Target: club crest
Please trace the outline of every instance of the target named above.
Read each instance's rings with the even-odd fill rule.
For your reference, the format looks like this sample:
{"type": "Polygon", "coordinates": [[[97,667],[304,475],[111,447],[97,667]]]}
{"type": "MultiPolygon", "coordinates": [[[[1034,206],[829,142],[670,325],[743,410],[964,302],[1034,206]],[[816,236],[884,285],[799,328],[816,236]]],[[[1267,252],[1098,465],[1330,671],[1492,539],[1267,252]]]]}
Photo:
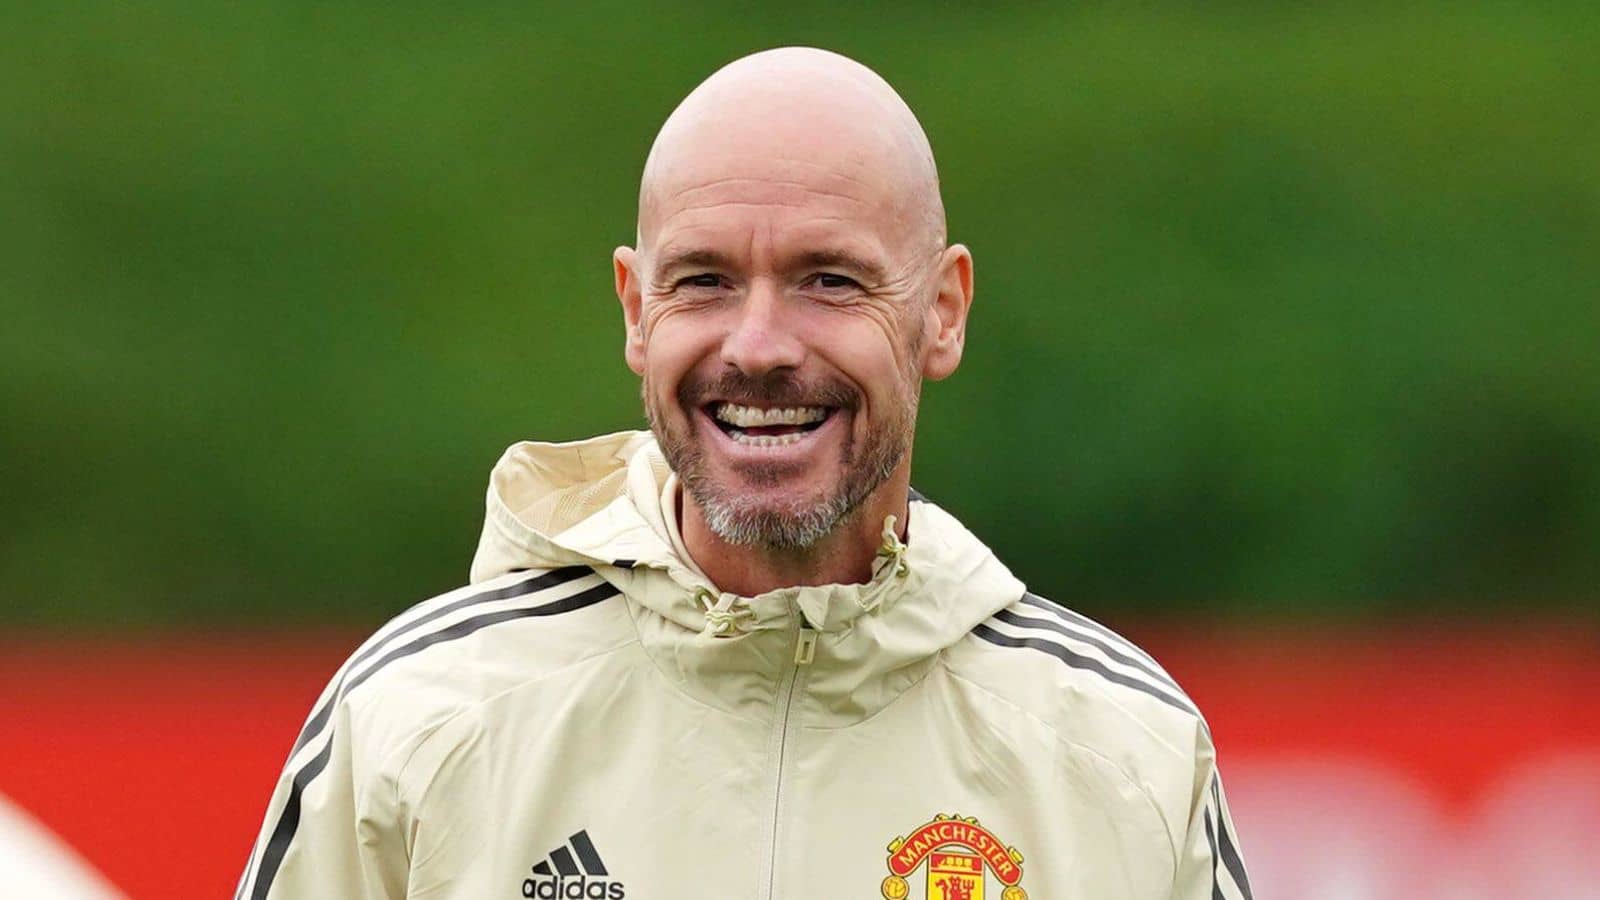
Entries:
{"type": "Polygon", "coordinates": [[[941,814],[904,837],[896,837],[888,846],[887,864],[890,874],[881,883],[881,893],[886,900],[906,900],[911,896],[912,882],[921,868],[926,900],[984,900],[986,886],[998,887],[998,900],[1027,900],[1027,893],[1021,886],[1023,855],[1014,847],[1007,845],[974,818],[941,814]]]}

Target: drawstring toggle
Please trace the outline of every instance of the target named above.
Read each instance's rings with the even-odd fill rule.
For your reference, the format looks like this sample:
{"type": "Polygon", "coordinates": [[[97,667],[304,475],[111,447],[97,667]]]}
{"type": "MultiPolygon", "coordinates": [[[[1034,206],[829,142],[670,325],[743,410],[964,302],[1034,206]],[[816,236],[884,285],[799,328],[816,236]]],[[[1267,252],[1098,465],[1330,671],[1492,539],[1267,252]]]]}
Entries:
{"type": "Polygon", "coordinates": [[[708,589],[699,588],[694,595],[701,605],[705,615],[706,625],[703,633],[709,636],[722,638],[735,636],[744,633],[744,621],[752,615],[750,608],[741,598],[733,594],[726,594],[719,597],[708,589]]]}

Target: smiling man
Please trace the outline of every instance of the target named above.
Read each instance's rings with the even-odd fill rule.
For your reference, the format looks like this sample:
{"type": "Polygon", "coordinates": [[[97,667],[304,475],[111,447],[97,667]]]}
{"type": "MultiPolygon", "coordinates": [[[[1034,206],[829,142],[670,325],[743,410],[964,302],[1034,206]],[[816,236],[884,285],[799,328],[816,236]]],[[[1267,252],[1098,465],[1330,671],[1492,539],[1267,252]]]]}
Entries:
{"type": "Polygon", "coordinates": [[[786,48],[742,58],[709,77],[671,114],[650,150],[640,190],[637,243],[612,255],[629,365],[639,376],[650,429],[567,444],[519,443],[495,467],[471,586],[420,604],[382,627],[336,674],[297,739],[238,890],[248,898],[799,898],[873,895],[954,900],[1050,898],[1237,900],[1251,896],[1206,726],[1192,702],[1148,655],[1102,626],[1032,594],[957,520],[910,490],[911,450],[921,383],[956,371],[973,293],[972,254],[948,242],[933,155],[917,119],[885,81],[861,65],[826,51],[786,48]]]}
{"type": "Polygon", "coordinates": [[[637,247],[615,251],[616,284],[628,330],[627,361],[643,379],[646,411],[665,458],[686,488],[682,530],[689,555],[724,590],[753,594],[784,586],[865,580],[885,517],[906,521],[911,445],[921,379],[947,377],[959,362],[973,283],[971,254],[962,245],[945,246],[944,217],[931,150],[915,118],[891,88],[868,69],[819,51],[777,51],[750,57],[719,72],[689,96],[664,125],[647,160],[640,197],[637,247]]]}

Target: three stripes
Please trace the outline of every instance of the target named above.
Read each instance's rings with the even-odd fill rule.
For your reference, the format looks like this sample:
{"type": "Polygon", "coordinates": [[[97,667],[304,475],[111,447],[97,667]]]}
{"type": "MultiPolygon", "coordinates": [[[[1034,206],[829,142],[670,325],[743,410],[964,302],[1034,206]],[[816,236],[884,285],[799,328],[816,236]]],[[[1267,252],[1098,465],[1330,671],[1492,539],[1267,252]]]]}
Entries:
{"type": "Polygon", "coordinates": [[[1039,611],[1037,615],[1024,615],[1009,609],[999,610],[990,621],[1016,627],[1016,632],[998,629],[987,623],[977,625],[973,632],[978,638],[1003,647],[1026,647],[1053,656],[1071,668],[1093,672],[1106,680],[1145,694],[1173,708],[1203,720],[1198,710],[1177,685],[1148,654],[1102,625],[1030,593],[1024,593],[1021,602],[1039,611]],[[1072,649],[1066,641],[1074,641],[1095,648],[1104,658],[1072,649]]]}
{"type": "MultiPolygon", "coordinates": [[[[1173,680],[1149,655],[1105,626],[1028,592],[1020,600],[1032,609],[1025,612],[1001,609],[986,623],[981,623],[972,630],[976,637],[998,646],[1029,649],[1047,654],[1072,668],[1090,672],[1112,683],[1134,690],[1193,717],[1210,733],[1198,709],[1173,680]],[[1087,650],[1091,647],[1101,655],[1097,656],[1087,650]],[[1006,626],[1003,631],[990,622],[1006,626]],[[1066,642],[1077,642],[1077,650],[1066,642]]],[[[1227,822],[1218,781],[1214,775],[1210,787],[1210,797],[1204,811],[1204,826],[1212,860],[1212,900],[1252,899],[1248,878],[1227,822]],[[1237,892],[1225,892],[1219,870],[1225,870],[1237,892]]]]}
{"type": "Polygon", "coordinates": [[[1227,900],[1218,871],[1219,865],[1225,870],[1244,900],[1252,900],[1250,884],[1243,863],[1228,827],[1227,819],[1223,814],[1224,807],[1218,779],[1213,777],[1210,790],[1211,799],[1205,811],[1205,830],[1212,857],[1212,900],[1227,900]],[[1213,818],[1215,822],[1215,833],[1213,829],[1213,818]]]}
{"type": "Polygon", "coordinates": [[[576,592],[549,599],[559,588],[594,572],[587,566],[575,566],[553,570],[511,585],[447,601],[423,603],[384,628],[347,662],[303,729],[290,754],[291,763],[311,743],[327,735],[319,752],[299,767],[292,776],[289,795],[268,840],[257,848],[259,856],[252,858],[237,887],[234,900],[265,900],[299,825],[304,790],[325,770],[333,749],[330,722],[334,708],[346,696],[392,662],[440,643],[460,639],[487,627],[516,619],[556,615],[593,605],[620,593],[614,586],[595,577],[598,583],[576,592]],[[526,597],[511,607],[501,606],[456,619],[436,629],[421,633],[430,625],[461,611],[526,597]]]}
{"type": "Polygon", "coordinates": [[[609,876],[607,870],[585,829],[573,834],[566,845],[558,847],[549,854],[547,859],[532,866],[531,870],[534,874],[544,876],[609,876]]]}

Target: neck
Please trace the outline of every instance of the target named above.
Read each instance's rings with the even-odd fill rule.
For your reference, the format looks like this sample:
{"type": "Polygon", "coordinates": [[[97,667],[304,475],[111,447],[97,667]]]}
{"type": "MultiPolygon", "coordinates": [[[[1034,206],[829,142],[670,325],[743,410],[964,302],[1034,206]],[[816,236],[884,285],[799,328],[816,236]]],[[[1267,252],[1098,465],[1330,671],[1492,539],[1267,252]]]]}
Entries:
{"type": "Polygon", "coordinates": [[[882,527],[887,516],[895,516],[898,536],[905,539],[908,516],[909,460],[904,460],[894,473],[834,530],[813,545],[802,549],[781,549],[728,543],[711,531],[701,509],[685,491],[681,496],[681,528],[684,544],[696,564],[719,590],[750,597],[783,587],[862,583],[872,580],[873,563],[882,540],[882,527]]]}

